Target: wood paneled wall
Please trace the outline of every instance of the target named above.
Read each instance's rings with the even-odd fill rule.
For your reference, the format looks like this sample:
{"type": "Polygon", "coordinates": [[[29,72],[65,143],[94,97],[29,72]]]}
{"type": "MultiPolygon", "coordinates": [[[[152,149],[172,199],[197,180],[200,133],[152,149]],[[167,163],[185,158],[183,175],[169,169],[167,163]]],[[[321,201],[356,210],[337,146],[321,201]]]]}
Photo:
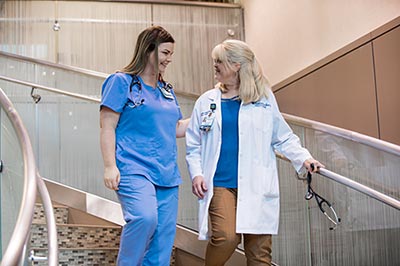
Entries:
{"type": "Polygon", "coordinates": [[[337,52],[331,56],[322,60],[309,68],[281,83],[273,87],[282,112],[296,115],[358,132],[400,145],[400,93],[400,17],[337,52]]]}
{"type": "Polygon", "coordinates": [[[176,90],[187,94],[198,95],[214,86],[212,62],[210,54],[213,47],[227,38],[243,39],[243,13],[240,5],[230,4],[197,3],[196,5],[182,3],[166,4],[159,1],[145,3],[133,2],[83,1],[6,1],[0,7],[0,50],[62,64],[74,66],[106,73],[112,73],[128,64],[132,56],[137,36],[143,29],[151,25],[156,24],[163,26],[172,34],[176,41],[175,52],[172,63],[167,70],[166,77],[174,86],[176,90]]]}

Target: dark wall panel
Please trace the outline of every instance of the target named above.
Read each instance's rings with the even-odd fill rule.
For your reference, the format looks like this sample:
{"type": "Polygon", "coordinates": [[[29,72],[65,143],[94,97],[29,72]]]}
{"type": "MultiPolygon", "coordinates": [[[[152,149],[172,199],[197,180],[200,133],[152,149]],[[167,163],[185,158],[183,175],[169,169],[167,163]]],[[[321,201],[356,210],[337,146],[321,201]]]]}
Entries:
{"type": "Polygon", "coordinates": [[[380,131],[382,139],[400,145],[400,26],[373,41],[374,54],[375,58],[376,82],[379,117],[380,131]]]}
{"type": "Polygon", "coordinates": [[[378,130],[378,124],[373,65],[372,50],[372,44],[366,44],[324,66],[295,82],[281,89],[275,93],[282,112],[318,121],[365,134],[374,137],[379,137],[378,130]]]}

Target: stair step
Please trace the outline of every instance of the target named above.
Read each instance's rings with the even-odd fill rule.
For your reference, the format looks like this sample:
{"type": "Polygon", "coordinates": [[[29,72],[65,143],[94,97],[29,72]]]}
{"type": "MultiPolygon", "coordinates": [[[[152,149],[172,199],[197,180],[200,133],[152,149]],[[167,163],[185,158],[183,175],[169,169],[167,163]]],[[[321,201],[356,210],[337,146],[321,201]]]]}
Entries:
{"type": "MultiPolygon", "coordinates": [[[[119,248],[120,237],[122,228],[121,226],[109,226],[87,225],[65,224],[57,224],[58,242],[59,248],[85,248],[89,249],[96,248],[119,248]]],[[[31,245],[32,249],[47,247],[47,231],[46,224],[32,224],[31,231],[31,245]]]]}
{"type": "MultiPolygon", "coordinates": [[[[53,205],[55,220],[57,224],[67,223],[68,221],[68,212],[69,210],[67,206],[59,205],[53,205]]],[[[46,223],[46,219],[43,205],[39,203],[35,204],[33,220],[33,223],[46,223]]]]}
{"type": "MultiPolygon", "coordinates": [[[[59,248],[58,258],[60,266],[100,265],[115,266],[118,253],[118,248],[99,249],[81,248],[83,249],[69,248],[59,248]]],[[[48,253],[47,249],[32,248],[35,252],[35,256],[46,257],[48,253]]],[[[41,261],[39,262],[33,262],[33,265],[48,265],[48,261],[41,261]]]]}

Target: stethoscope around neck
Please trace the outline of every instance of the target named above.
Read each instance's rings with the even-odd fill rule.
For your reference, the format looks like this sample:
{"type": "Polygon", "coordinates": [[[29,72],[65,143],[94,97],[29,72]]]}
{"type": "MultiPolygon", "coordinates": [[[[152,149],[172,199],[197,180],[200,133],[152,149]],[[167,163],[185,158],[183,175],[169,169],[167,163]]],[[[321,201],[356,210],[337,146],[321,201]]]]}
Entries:
{"type": "MultiPolygon", "coordinates": [[[[130,84],[129,91],[129,92],[131,96],[131,101],[128,101],[127,106],[134,108],[144,104],[145,100],[143,97],[143,92],[142,83],[138,77],[137,75],[130,75],[132,76],[132,80],[130,84]],[[136,87],[137,89],[137,94],[136,96],[132,95],[134,92],[134,88],[136,87]]],[[[161,79],[162,86],[161,87],[157,81],[157,88],[158,88],[165,99],[174,100],[174,97],[172,93],[173,86],[169,83],[162,80],[161,79]]]]}

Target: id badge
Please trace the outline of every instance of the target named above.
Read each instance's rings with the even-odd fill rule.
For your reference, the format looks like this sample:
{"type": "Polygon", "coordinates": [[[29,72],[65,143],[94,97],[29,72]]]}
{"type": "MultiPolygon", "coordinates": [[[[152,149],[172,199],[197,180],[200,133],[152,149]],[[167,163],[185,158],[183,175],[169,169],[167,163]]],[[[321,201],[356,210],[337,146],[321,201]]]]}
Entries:
{"type": "Polygon", "coordinates": [[[212,128],[213,123],[215,119],[215,113],[216,105],[215,103],[211,103],[210,106],[210,110],[202,113],[201,115],[202,117],[202,121],[200,126],[200,130],[207,132],[212,128]]]}
{"type": "Polygon", "coordinates": [[[202,117],[202,121],[200,126],[200,130],[207,132],[210,131],[211,128],[215,119],[215,113],[211,111],[209,111],[202,117]]]}

